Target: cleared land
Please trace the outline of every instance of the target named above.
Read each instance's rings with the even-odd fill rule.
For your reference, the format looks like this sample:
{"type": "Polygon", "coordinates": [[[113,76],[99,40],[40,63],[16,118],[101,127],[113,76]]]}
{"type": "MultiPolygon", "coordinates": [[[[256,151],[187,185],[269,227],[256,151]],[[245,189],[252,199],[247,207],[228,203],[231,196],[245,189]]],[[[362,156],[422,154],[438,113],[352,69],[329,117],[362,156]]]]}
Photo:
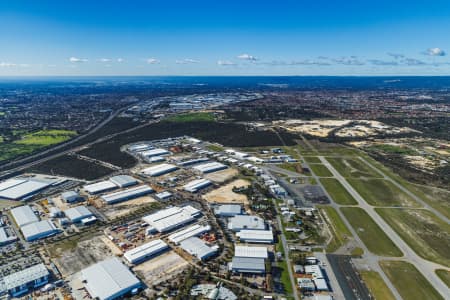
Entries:
{"type": "Polygon", "coordinates": [[[233,188],[246,187],[250,185],[248,181],[241,179],[239,179],[212,191],[204,195],[203,198],[209,202],[214,203],[239,203],[247,205],[248,204],[248,200],[246,195],[233,192],[233,188]]]}
{"type": "Polygon", "coordinates": [[[205,178],[214,182],[218,183],[222,183],[233,178],[235,176],[239,174],[238,170],[237,170],[233,168],[229,168],[227,169],[215,172],[209,173],[210,174],[205,174],[204,177],[205,178]]]}
{"type": "Polygon", "coordinates": [[[322,164],[309,164],[309,166],[312,170],[316,176],[323,177],[330,177],[334,176],[332,174],[327,167],[322,164]]]}
{"type": "Polygon", "coordinates": [[[436,270],[436,273],[447,286],[450,287],[450,271],[449,271],[442,269],[438,269],[440,270],[436,270]]]}
{"type": "Polygon", "coordinates": [[[344,177],[353,178],[370,177],[374,178],[378,178],[381,176],[363,162],[357,158],[353,158],[327,157],[327,159],[340,174],[344,177]]]}
{"type": "Polygon", "coordinates": [[[78,134],[74,131],[64,130],[41,130],[36,132],[27,134],[23,136],[20,140],[14,142],[18,144],[32,145],[36,145],[47,146],[60,143],[69,139],[78,134]]]}
{"type": "Polygon", "coordinates": [[[417,254],[424,258],[446,266],[450,268],[450,225],[442,221],[429,211],[417,209],[394,209],[384,208],[382,209],[376,209],[377,213],[388,223],[417,254]]]}
{"type": "Polygon", "coordinates": [[[7,209],[17,206],[22,204],[22,202],[18,201],[2,200],[0,200],[0,210],[7,209]]]}
{"type": "Polygon", "coordinates": [[[363,280],[368,288],[374,299],[379,300],[395,300],[395,298],[381,277],[378,272],[372,271],[359,271],[360,274],[363,280]]]}
{"type": "Polygon", "coordinates": [[[432,187],[420,185],[416,185],[409,183],[405,186],[414,193],[424,201],[448,218],[450,218],[450,191],[432,187]]]}
{"type": "Polygon", "coordinates": [[[337,212],[333,207],[329,206],[321,206],[319,207],[324,215],[327,222],[330,226],[333,233],[333,238],[327,246],[327,252],[334,252],[342,246],[346,244],[352,236],[351,232],[349,230],[342,220],[337,212]]]}
{"type": "Polygon", "coordinates": [[[355,189],[370,205],[377,206],[404,207],[421,207],[418,203],[408,195],[402,191],[396,186],[390,182],[382,179],[348,179],[348,181],[355,189]]]}
{"type": "Polygon", "coordinates": [[[353,227],[360,238],[371,252],[377,255],[384,256],[401,257],[402,253],[390,239],[363,209],[356,207],[342,207],[341,210],[344,214],[347,219],[353,227]]]}
{"type": "Polygon", "coordinates": [[[110,205],[104,203],[100,198],[95,201],[101,205],[98,206],[103,206],[101,210],[107,217],[107,218],[111,220],[127,215],[140,209],[146,207],[151,203],[155,203],[156,201],[155,199],[149,196],[143,196],[130,200],[110,205]]]}
{"type": "Polygon", "coordinates": [[[341,205],[355,205],[358,203],[357,202],[340,183],[337,179],[331,178],[321,178],[320,180],[322,184],[333,199],[335,202],[341,205]]]}
{"type": "Polygon", "coordinates": [[[206,112],[198,112],[194,113],[191,113],[179,114],[172,116],[170,116],[163,121],[174,122],[202,122],[202,121],[206,122],[210,122],[215,121],[214,115],[212,113],[206,112]]]}
{"type": "Polygon", "coordinates": [[[392,283],[396,288],[404,300],[414,300],[421,299],[434,300],[443,299],[440,295],[431,285],[427,280],[412,264],[401,261],[381,261],[380,265],[392,283]]]}
{"type": "Polygon", "coordinates": [[[312,163],[321,163],[320,159],[318,157],[314,156],[306,156],[303,158],[307,161],[305,162],[312,163]]]}

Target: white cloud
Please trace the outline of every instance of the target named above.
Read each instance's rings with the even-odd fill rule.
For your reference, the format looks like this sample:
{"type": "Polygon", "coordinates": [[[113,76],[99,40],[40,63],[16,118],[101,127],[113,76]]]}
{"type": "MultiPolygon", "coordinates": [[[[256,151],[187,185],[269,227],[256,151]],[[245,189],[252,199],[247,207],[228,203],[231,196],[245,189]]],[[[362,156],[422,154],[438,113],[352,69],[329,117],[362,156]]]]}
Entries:
{"type": "Polygon", "coordinates": [[[120,63],[124,62],[124,59],[122,58],[117,58],[117,62],[120,63]]]}
{"type": "Polygon", "coordinates": [[[423,54],[431,56],[445,56],[446,54],[446,52],[445,51],[441,49],[436,47],[437,48],[430,48],[423,52],[423,54]]]}
{"type": "Polygon", "coordinates": [[[259,59],[257,58],[256,57],[249,54],[243,53],[245,54],[238,55],[237,58],[244,60],[255,61],[259,59]]]}
{"type": "Polygon", "coordinates": [[[5,62],[0,62],[0,67],[15,67],[16,65],[15,63],[5,62]]]}
{"type": "Polygon", "coordinates": [[[75,63],[79,63],[88,62],[88,59],[83,58],[71,57],[69,59],[70,62],[75,63]]]}
{"type": "Polygon", "coordinates": [[[199,63],[199,61],[198,60],[186,58],[187,59],[177,60],[175,61],[177,65],[178,64],[192,64],[199,63]]]}
{"type": "Polygon", "coordinates": [[[157,59],[153,58],[149,58],[145,61],[149,64],[158,64],[161,62],[157,59]]]}
{"type": "Polygon", "coordinates": [[[219,60],[217,62],[218,65],[223,66],[233,66],[237,64],[231,61],[227,61],[219,60]]]}
{"type": "Polygon", "coordinates": [[[111,59],[107,58],[100,58],[99,61],[102,62],[111,62],[111,59]]]}

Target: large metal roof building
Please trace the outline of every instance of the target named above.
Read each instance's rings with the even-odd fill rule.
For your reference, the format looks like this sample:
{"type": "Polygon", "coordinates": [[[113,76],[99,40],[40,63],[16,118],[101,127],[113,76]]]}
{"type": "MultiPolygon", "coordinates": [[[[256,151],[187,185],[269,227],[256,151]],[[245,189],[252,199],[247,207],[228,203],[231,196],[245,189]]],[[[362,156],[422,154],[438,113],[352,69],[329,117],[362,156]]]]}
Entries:
{"type": "Polygon", "coordinates": [[[159,240],[154,240],[142,245],[135,248],[124,253],[124,256],[127,261],[132,264],[136,264],[148,259],[156,255],[169,248],[167,244],[163,240],[157,239],[159,240]]]}
{"type": "Polygon", "coordinates": [[[263,243],[272,244],[274,241],[273,234],[272,230],[241,230],[241,231],[236,233],[236,234],[239,238],[241,242],[258,243],[263,243]]]}
{"type": "Polygon", "coordinates": [[[200,164],[193,167],[193,169],[194,169],[202,173],[209,173],[225,169],[229,168],[227,166],[221,163],[215,162],[210,162],[208,163],[200,164]]]}
{"type": "Polygon", "coordinates": [[[120,262],[120,260],[114,257],[95,264],[81,271],[81,276],[83,280],[86,280],[86,288],[92,298],[97,298],[100,300],[112,300],[117,299],[129,293],[133,290],[141,287],[141,283],[137,278],[125,265],[120,262]]]}
{"type": "Polygon", "coordinates": [[[182,241],[191,237],[198,236],[206,232],[210,231],[211,227],[212,226],[208,225],[202,226],[197,224],[192,226],[191,226],[182,230],[169,235],[168,239],[172,242],[176,244],[178,244],[182,241]]]}
{"type": "Polygon", "coordinates": [[[22,233],[27,241],[32,241],[50,236],[59,232],[59,231],[56,227],[51,221],[47,220],[43,220],[41,221],[32,223],[22,226],[21,229],[22,233]]]}
{"type": "Polygon", "coordinates": [[[260,274],[265,273],[265,260],[262,258],[239,257],[234,257],[232,260],[231,265],[231,269],[233,272],[244,273],[253,273],[260,274]]]}
{"type": "Polygon", "coordinates": [[[0,198],[3,198],[13,200],[18,200],[30,196],[51,185],[51,182],[33,180],[29,179],[10,179],[0,184],[0,198]]]}
{"type": "Polygon", "coordinates": [[[221,205],[216,208],[214,212],[215,212],[215,214],[220,216],[223,217],[230,217],[241,214],[242,209],[241,205],[235,204],[224,204],[226,205],[221,205]]]}
{"type": "Polygon", "coordinates": [[[267,228],[263,219],[257,216],[239,215],[237,215],[229,219],[228,226],[229,229],[235,232],[237,232],[244,229],[255,230],[264,230],[267,228]]]}
{"type": "Polygon", "coordinates": [[[268,258],[268,254],[267,247],[243,246],[245,245],[235,245],[235,257],[240,257],[261,258],[266,259],[268,258]]]}
{"type": "Polygon", "coordinates": [[[154,190],[150,187],[147,185],[143,185],[139,186],[130,188],[120,191],[103,195],[101,198],[108,204],[112,204],[128,200],[135,198],[152,193],[154,190]]]}
{"type": "Polygon", "coordinates": [[[109,180],[116,185],[121,188],[128,187],[137,184],[138,182],[136,179],[131,176],[127,175],[118,175],[110,178],[109,180]]]}
{"type": "Polygon", "coordinates": [[[19,227],[21,227],[25,225],[39,221],[38,215],[34,214],[34,213],[30,206],[26,205],[22,206],[11,209],[11,213],[14,219],[14,220],[19,227]]]}
{"type": "Polygon", "coordinates": [[[9,292],[12,296],[16,297],[25,293],[28,291],[29,287],[33,287],[32,288],[41,286],[47,283],[48,281],[49,272],[43,263],[41,263],[12,274],[8,275],[3,278],[4,286],[5,290],[9,292]]]}
{"type": "Polygon", "coordinates": [[[201,260],[202,260],[206,259],[218,252],[218,246],[209,247],[211,246],[209,246],[203,241],[197,237],[190,237],[180,242],[180,247],[187,252],[201,260]]]}
{"type": "Polygon", "coordinates": [[[190,182],[183,186],[184,190],[188,191],[189,192],[194,193],[212,184],[213,183],[209,180],[205,179],[198,179],[190,182]]]}
{"type": "Polygon", "coordinates": [[[158,148],[154,149],[148,150],[140,152],[139,153],[139,154],[146,158],[149,158],[155,156],[164,156],[172,154],[168,151],[164,149],[158,148]]]}
{"type": "Polygon", "coordinates": [[[64,211],[65,214],[67,218],[68,218],[74,223],[80,222],[82,219],[87,218],[93,216],[93,213],[85,206],[77,206],[75,207],[74,207],[64,211]]]}
{"type": "Polygon", "coordinates": [[[112,182],[108,180],[103,181],[92,184],[82,186],[89,194],[97,194],[103,192],[109,191],[113,189],[117,188],[117,185],[112,182]]]}
{"type": "Polygon", "coordinates": [[[174,171],[178,169],[178,167],[174,165],[170,164],[164,164],[161,164],[146,168],[141,171],[143,174],[148,175],[153,177],[163,175],[174,171]]]}
{"type": "Polygon", "coordinates": [[[147,223],[152,227],[159,232],[166,232],[171,230],[177,227],[193,221],[200,213],[200,211],[191,206],[185,206],[183,207],[172,207],[165,209],[159,211],[150,215],[143,217],[143,221],[147,223]]]}

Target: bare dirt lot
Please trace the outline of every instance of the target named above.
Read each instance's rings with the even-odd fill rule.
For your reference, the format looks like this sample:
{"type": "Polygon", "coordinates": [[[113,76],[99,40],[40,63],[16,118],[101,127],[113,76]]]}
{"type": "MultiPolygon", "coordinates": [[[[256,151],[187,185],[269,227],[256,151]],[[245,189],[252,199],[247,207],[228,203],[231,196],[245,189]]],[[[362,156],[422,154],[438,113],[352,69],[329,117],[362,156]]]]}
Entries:
{"type": "Polygon", "coordinates": [[[240,194],[233,192],[233,187],[245,187],[251,185],[247,180],[239,179],[212,191],[203,196],[204,199],[211,203],[240,203],[248,206],[248,200],[246,195],[240,194]]]}
{"type": "Polygon", "coordinates": [[[149,286],[158,284],[169,279],[174,276],[182,272],[188,265],[186,261],[173,251],[170,251],[136,266],[134,270],[145,282],[149,286]]]}
{"type": "Polygon", "coordinates": [[[238,174],[238,170],[231,168],[229,168],[224,170],[211,173],[204,176],[207,179],[217,183],[221,183],[232,178],[238,174]]]}
{"type": "Polygon", "coordinates": [[[136,210],[145,205],[156,201],[155,199],[149,196],[145,196],[111,205],[101,204],[104,206],[100,209],[107,217],[107,218],[111,220],[130,213],[136,210]]]}
{"type": "Polygon", "coordinates": [[[64,277],[71,275],[99,261],[103,260],[108,256],[112,256],[111,249],[102,241],[101,236],[97,235],[89,239],[81,241],[74,241],[68,240],[54,245],[55,248],[51,250],[52,254],[56,258],[53,260],[64,277]]]}

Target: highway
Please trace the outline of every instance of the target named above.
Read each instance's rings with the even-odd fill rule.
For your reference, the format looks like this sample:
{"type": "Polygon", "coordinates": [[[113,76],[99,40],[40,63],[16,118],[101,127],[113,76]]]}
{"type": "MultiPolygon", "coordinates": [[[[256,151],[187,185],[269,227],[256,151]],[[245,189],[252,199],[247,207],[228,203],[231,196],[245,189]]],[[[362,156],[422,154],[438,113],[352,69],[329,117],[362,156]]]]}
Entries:
{"type": "Polygon", "coordinates": [[[361,208],[365,210],[374,221],[391,239],[398,248],[402,251],[404,255],[402,259],[415,265],[416,267],[440,294],[445,300],[450,293],[450,289],[445,284],[435,273],[435,269],[449,269],[449,268],[433,262],[424,259],[417,255],[406,243],[376,212],[373,207],[366,202],[337,170],[328,162],[324,156],[319,156],[319,158],[324,165],[331,171],[334,176],[354,198],[358,203],[361,208]]]}

